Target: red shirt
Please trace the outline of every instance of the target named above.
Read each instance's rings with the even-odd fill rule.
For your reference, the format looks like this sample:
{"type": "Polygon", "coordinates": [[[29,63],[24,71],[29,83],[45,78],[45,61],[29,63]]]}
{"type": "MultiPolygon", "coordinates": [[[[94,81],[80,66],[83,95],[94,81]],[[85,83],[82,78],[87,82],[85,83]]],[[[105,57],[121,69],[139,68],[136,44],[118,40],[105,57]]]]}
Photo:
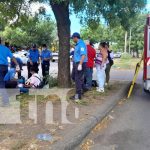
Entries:
{"type": "Polygon", "coordinates": [[[89,68],[93,68],[94,66],[94,60],[96,56],[96,51],[91,45],[87,45],[88,61],[87,64],[88,69],[89,68]]]}

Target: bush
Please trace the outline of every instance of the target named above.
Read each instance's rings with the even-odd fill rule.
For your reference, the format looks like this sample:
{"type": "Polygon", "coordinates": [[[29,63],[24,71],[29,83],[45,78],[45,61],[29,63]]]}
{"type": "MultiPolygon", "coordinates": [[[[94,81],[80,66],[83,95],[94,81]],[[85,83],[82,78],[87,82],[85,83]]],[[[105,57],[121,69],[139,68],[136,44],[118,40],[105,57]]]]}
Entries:
{"type": "Polygon", "coordinates": [[[58,81],[57,78],[55,78],[50,75],[46,77],[48,78],[46,79],[49,86],[49,88],[50,88],[54,87],[58,85],[58,81]]]}
{"type": "Polygon", "coordinates": [[[123,53],[121,57],[121,59],[125,59],[128,60],[132,58],[132,56],[131,55],[127,53],[123,53]]]}

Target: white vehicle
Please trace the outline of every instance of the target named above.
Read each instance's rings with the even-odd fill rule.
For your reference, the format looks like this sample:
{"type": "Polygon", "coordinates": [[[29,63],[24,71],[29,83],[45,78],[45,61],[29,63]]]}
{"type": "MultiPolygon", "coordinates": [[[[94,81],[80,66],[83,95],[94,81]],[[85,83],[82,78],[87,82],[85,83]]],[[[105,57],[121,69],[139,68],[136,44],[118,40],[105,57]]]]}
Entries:
{"type": "Polygon", "coordinates": [[[147,18],[147,22],[145,27],[144,38],[144,65],[143,69],[144,69],[143,73],[144,85],[144,89],[147,93],[148,90],[150,93],[150,14],[147,18]]]}
{"type": "Polygon", "coordinates": [[[114,53],[114,58],[121,58],[122,55],[121,52],[116,52],[118,53],[114,53]]]}
{"type": "Polygon", "coordinates": [[[56,53],[52,53],[52,62],[58,61],[58,54],[59,56],[58,52],[54,52],[56,53]]]}
{"type": "MultiPolygon", "coordinates": [[[[13,55],[14,57],[19,58],[21,59],[24,65],[27,65],[28,57],[28,52],[24,50],[21,51],[17,52],[16,51],[13,55]]],[[[10,63],[10,58],[8,58],[8,62],[10,63]]]]}

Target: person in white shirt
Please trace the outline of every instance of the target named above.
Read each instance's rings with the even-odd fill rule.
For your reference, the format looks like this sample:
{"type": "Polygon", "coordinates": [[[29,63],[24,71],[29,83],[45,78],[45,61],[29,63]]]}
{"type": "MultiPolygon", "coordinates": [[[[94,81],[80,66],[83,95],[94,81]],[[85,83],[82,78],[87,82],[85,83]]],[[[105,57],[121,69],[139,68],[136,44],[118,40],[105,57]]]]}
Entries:
{"type": "Polygon", "coordinates": [[[38,87],[40,84],[42,80],[40,76],[36,73],[36,69],[33,67],[32,66],[30,71],[32,75],[26,82],[25,85],[26,88],[38,88],[38,87]]]}

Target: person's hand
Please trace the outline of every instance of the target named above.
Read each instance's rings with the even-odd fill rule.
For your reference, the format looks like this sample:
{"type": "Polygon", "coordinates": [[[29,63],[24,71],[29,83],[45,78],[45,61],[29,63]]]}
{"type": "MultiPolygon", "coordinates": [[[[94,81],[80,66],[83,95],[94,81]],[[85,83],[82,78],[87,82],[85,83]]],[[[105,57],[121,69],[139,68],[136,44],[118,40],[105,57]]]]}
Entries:
{"type": "Polygon", "coordinates": [[[16,71],[19,72],[20,70],[20,68],[18,64],[16,67],[16,71]]]}
{"type": "Polygon", "coordinates": [[[78,66],[78,71],[81,71],[82,69],[82,65],[80,63],[78,66]]]}
{"type": "Polygon", "coordinates": [[[100,69],[103,69],[104,67],[103,63],[101,66],[100,64],[100,69]]]}
{"type": "Polygon", "coordinates": [[[30,61],[30,65],[33,65],[33,63],[34,62],[30,61]]]}

